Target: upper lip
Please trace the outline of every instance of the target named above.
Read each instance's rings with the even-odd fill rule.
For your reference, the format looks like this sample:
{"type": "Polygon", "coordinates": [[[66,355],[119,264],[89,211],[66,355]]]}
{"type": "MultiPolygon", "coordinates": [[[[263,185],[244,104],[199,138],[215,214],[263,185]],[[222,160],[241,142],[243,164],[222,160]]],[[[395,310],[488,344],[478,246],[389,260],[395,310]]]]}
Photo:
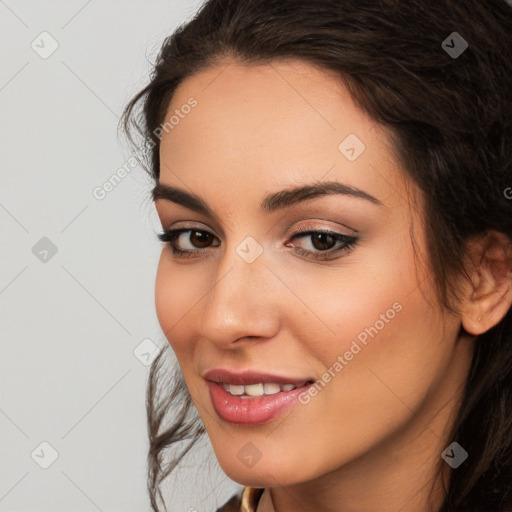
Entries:
{"type": "Polygon", "coordinates": [[[310,378],[305,378],[287,377],[275,374],[265,373],[249,370],[239,372],[220,368],[214,368],[204,372],[202,376],[207,380],[214,382],[219,382],[236,385],[247,385],[261,383],[292,384],[297,386],[314,380],[310,378]]]}

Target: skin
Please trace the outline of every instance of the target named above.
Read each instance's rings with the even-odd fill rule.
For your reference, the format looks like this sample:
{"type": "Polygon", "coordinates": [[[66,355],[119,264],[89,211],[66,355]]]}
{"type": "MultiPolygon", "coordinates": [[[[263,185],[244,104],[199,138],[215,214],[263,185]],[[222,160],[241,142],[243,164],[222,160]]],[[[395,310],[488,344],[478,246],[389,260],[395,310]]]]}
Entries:
{"type": "MultiPolygon", "coordinates": [[[[500,320],[512,302],[508,259],[503,240],[473,246],[478,262],[485,247],[495,247],[491,261],[505,261],[499,281],[491,271],[479,275],[478,287],[468,284],[461,314],[449,313],[437,302],[422,229],[423,203],[415,185],[407,182],[390,146],[388,133],[355,106],[343,84],[331,73],[302,61],[288,60],[252,67],[228,60],[191,76],[179,86],[170,105],[166,119],[192,96],[199,104],[161,138],[161,182],[195,193],[217,214],[215,219],[164,199],[154,201],[163,228],[196,228],[213,234],[209,244],[187,233],[179,238],[179,248],[207,251],[188,258],[175,257],[167,244],[163,247],[156,277],[156,312],[162,328],[177,357],[188,388],[207,431],[220,466],[229,477],[243,485],[266,488],[257,512],[312,510],[320,512],[425,511],[436,462],[452,440],[445,436],[459,405],[474,348],[474,337],[500,320]],[[259,426],[237,426],[222,421],[214,410],[202,372],[212,367],[247,368],[289,376],[319,379],[365,328],[372,326],[397,302],[403,308],[365,345],[307,405],[298,404],[277,419],[259,426]],[[326,179],[356,187],[377,198],[382,204],[337,193],[311,199],[272,213],[260,213],[259,204],[266,194],[326,179]],[[322,254],[309,236],[294,237],[300,227],[360,236],[353,249],[325,262],[296,252],[298,247],[322,254]],[[351,163],[337,147],[348,134],[356,134],[367,149],[351,163]],[[235,250],[250,235],[264,250],[250,265],[235,250]],[[249,440],[261,453],[261,459],[250,468],[236,456],[249,440]],[[409,231],[414,228],[417,256],[413,249],[409,231]],[[484,302],[474,293],[487,287],[484,302]]],[[[434,488],[433,507],[441,507],[442,493],[439,481],[434,488]]],[[[450,468],[446,463],[444,477],[448,482],[450,468]]]]}

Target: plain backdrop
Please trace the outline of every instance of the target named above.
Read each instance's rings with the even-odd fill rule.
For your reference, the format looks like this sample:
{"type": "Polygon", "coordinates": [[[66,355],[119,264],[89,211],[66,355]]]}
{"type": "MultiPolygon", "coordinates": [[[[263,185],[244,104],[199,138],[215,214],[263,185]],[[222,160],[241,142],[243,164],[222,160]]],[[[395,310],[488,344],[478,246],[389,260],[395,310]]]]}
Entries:
{"type": "MultiPolygon", "coordinates": [[[[146,481],[147,434],[146,429],[145,394],[151,350],[165,343],[154,309],[154,280],[160,249],[159,222],[149,197],[151,183],[142,169],[126,166],[132,153],[117,135],[117,121],[128,99],[144,85],[160,44],[177,26],[191,17],[202,2],[195,0],[0,0],[0,333],[0,512],[141,512],[150,510],[146,481]],[[125,165],[130,171],[109,192],[93,194],[125,165]]],[[[220,471],[206,440],[182,468],[165,482],[163,489],[170,512],[212,511],[240,488],[220,471]]]]}

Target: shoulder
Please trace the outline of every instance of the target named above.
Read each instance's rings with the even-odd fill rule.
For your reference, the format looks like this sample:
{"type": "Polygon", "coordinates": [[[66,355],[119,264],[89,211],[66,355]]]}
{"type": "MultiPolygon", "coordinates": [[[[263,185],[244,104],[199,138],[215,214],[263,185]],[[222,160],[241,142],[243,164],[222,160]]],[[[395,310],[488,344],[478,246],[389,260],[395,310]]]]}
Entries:
{"type": "Polygon", "coordinates": [[[243,487],[245,488],[232,496],[226,503],[216,510],[216,512],[255,512],[260,497],[264,490],[263,488],[243,487]]]}

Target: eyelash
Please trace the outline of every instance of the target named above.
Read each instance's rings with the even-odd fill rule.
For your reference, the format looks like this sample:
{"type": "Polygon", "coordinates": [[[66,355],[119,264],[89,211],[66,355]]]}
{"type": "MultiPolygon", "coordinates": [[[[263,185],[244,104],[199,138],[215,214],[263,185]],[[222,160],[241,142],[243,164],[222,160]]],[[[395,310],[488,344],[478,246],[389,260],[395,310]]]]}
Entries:
{"type": "MultiPolygon", "coordinates": [[[[359,237],[346,235],[327,230],[314,230],[307,228],[299,228],[290,240],[306,237],[306,235],[323,234],[329,235],[330,237],[334,238],[335,242],[343,242],[337,249],[332,248],[324,251],[317,252],[304,249],[300,247],[294,248],[297,253],[311,258],[317,260],[324,260],[338,259],[331,256],[343,253],[349,253],[359,241],[359,237]]],[[[164,230],[163,233],[158,234],[157,237],[161,242],[168,243],[172,250],[174,258],[179,258],[192,257],[196,254],[206,252],[207,249],[184,250],[176,247],[175,242],[180,235],[185,232],[194,232],[207,233],[213,236],[209,231],[192,228],[181,228],[177,229],[164,230]]]]}

